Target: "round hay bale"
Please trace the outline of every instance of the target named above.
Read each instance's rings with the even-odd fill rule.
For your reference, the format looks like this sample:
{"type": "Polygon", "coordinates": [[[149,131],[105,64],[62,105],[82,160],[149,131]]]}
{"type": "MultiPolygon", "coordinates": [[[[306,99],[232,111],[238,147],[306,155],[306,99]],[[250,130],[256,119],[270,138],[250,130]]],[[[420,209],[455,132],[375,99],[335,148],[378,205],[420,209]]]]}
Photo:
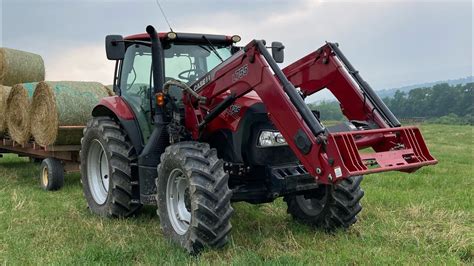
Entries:
{"type": "Polygon", "coordinates": [[[34,82],[43,81],[45,78],[45,71],[44,62],[41,56],[36,54],[31,53],[7,48],[0,48],[0,84],[12,86],[16,84],[34,82]]]}
{"type": "Polygon", "coordinates": [[[36,84],[37,83],[26,83],[24,84],[18,84],[13,86],[7,99],[7,108],[6,115],[8,131],[11,138],[18,143],[23,144],[29,141],[31,135],[30,126],[30,110],[31,100],[36,84]]]}
{"type": "Polygon", "coordinates": [[[8,96],[10,92],[11,88],[6,86],[0,85],[0,137],[3,136],[7,129],[6,117],[7,103],[8,96]]]}
{"type": "Polygon", "coordinates": [[[109,92],[104,85],[96,82],[73,82],[69,81],[51,82],[46,81],[38,83],[33,97],[31,109],[31,128],[32,134],[36,142],[43,146],[54,145],[79,145],[82,137],[82,129],[91,118],[91,114],[93,107],[99,103],[100,99],[109,96],[109,92]]]}

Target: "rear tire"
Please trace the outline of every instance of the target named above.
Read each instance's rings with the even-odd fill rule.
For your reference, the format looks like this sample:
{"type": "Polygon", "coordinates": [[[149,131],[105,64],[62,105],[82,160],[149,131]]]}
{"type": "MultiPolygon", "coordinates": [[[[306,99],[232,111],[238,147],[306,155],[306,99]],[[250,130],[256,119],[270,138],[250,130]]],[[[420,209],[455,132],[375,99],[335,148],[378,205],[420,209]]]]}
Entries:
{"type": "Polygon", "coordinates": [[[327,231],[331,231],[340,228],[346,229],[357,222],[357,215],[362,209],[360,201],[365,192],[360,188],[360,184],[363,178],[362,176],[354,176],[341,181],[334,185],[321,185],[317,192],[312,192],[310,195],[287,196],[284,198],[288,207],[287,211],[295,220],[327,231]]]}
{"type": "Polygon", "coordinates": [[[219,248],[228,243],[228,235],[231,229],[230,219],[233,212],[230,202],[232,193],[228,186],[229,175],[224,171],[222,160],[218,159],[216,149],[210,149],[209,144],[194,142],[182,142],[167,147],[161,158],[161,162],[158,167],[158,178],[156,178],[158,211],[161,227],[165,236],[183,247],[191,254],[198,254],[204,247],[219,248]]]}
{"type": "Polygon", "coordinates": [[[136,156],[135,151],[123,129],[111,117],[94,117],[88,124],[84,131],[84,136],[81,141],[82,146],[80,151],[81,163],[81,179],[84,195],[87,201],[90,211],[103,217],[128,217],[134,215],[142,207],[137,198],[138,181],[136,177],[132,176],[131,163],[136,160],[136,156]]]}
{"type": "Polygon", "coordinates": [[[58,190],[63,187],[64,183],[64,168],[62,164],[59,160],[52,158],[47,158],[42,161],[41,165],[40,178],[40,185],[44,190],[49,191],[54,191],[58,190]]]}

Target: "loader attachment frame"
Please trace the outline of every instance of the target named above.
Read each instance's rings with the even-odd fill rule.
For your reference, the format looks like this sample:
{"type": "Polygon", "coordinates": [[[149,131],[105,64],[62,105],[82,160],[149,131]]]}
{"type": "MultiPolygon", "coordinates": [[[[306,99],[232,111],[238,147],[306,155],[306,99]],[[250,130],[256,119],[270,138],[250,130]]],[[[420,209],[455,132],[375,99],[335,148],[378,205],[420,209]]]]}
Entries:
{"type": "Polygon", "coordinates": [[[266,108],[270,119],[286,140],[289,146],[306,169],[315,179],[322,183],[334,183],[350,176],[395,170],[410,172],[424,166],[438,162],[430,155],[418,128],[403,128],[395,117],[365,81],[362,79],[335,44],[329,43],[282,70],[278,66],[266,49],[264,41],[255,40],[192,85],[193,89],[200,95],[200,99],[186,92],[183,101],[185,105],[185,126],[195,140],[200,139],[205,132],[205,128],[216,117],[233,104],[235,100],[253,90],[258,94],[266,108]],[[374,129],[334,133],[330,133],[314,115],[304,101],[303,97],[325,88],[329,89],[340,102],[343,113],[349,120],[369,121],[374,129]],[[370,154],[359,151],[370,146],[374,150],[370,154]],[[217,96],[227,95],[224,101],[218,101],[217,96]]]}

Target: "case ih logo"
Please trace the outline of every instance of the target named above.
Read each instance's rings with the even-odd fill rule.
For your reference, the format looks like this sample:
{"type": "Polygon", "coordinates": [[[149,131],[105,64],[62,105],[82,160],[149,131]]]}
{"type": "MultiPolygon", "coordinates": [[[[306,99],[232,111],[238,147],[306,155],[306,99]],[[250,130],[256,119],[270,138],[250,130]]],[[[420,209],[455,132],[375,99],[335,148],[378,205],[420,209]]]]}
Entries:
{"type": "Polygon", "coordinates": [[[207,75],[204,77],[193,86],[193,90],[196,91],[203,87],[205,85],[211,80],[211,76],[209,75],[207,75]]]}
{"type": "Polygon", "coordinates": [[[234,119],[238,118],[238,114],[240,113],[241,109],[241,105],[235,104],[232,105],[228,108],[226,112],[228,116],[230,116],[234,118],[234,119]]]}
{"type": "Polygon", "coordinates": [[[233,75],[232,81],[235,82],[239,80],[248,74],[248,66],[247,64],[242,67],[236,70],[233,75]]]}
{"type": "Polygon", "coordinates": [[[231,105],[229,109],[230,113],[232,114],[236,114],[240,112],[241,108],[241,106],[236,104],[232,105],[231,105]]]}

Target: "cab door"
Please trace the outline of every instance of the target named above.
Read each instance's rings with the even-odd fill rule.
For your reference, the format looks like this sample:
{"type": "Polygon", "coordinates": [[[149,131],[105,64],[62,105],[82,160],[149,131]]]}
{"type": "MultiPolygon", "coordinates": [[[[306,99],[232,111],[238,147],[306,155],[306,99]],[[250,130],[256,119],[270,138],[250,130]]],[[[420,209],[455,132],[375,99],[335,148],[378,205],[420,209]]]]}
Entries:
{"type": "Polygon", "coordinates": [[[133,111],[137,120],[141,132],[144,146],[148,142],[152,129],[151,91],[150,86],[153,86],[151,63],[152,65],[151,48],[148,46],[140,44],[133,44],[127,48],[120,70],[120,78],[118,86],[119,86],[121,96],[129,105],[133,111]]]}

